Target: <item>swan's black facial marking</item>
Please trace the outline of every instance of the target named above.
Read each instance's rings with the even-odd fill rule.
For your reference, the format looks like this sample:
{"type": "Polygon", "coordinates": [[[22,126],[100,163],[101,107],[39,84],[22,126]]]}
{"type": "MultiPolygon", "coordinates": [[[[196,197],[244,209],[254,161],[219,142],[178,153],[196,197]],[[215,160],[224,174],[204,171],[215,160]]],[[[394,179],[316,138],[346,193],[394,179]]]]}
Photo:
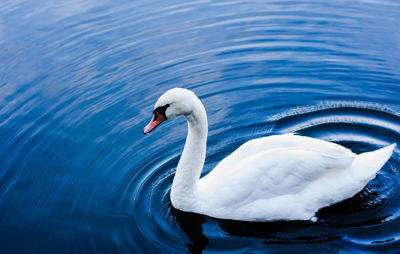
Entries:
{"type": "Polygon", "coordinates": [[[153,112],[154,116],[154,120],[157,120],[157,116],[158,117],[156,113],[158,113],[166,119],[164,120],[167,120],[166,113],[166,109],[171,105],[169,104],[164,105],[166,106],[161,106],[156,108],[153,112]]]}
{"type": "Polygon", "coordinates": [[[161,107],[157,107],[153,112],[153,116],[151,120],[147,126],[143,129],[143,134],[146,134],[150,132],[156,128],[159,125],[166,120],[167,120],[166,113],[166,109],[171,105],[169,104],[166,105],[161,107]]]}

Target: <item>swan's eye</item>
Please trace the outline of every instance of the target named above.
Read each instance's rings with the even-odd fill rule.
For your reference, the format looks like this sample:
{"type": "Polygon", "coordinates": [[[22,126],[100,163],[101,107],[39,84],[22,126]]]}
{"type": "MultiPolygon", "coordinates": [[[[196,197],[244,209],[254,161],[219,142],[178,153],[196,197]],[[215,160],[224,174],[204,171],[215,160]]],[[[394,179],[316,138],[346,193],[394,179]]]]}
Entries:
{"type": "Polygon", "coordinates": [[[164,105],[166,106],[161,106],[156,108],[153,112],[154,116],[154,120],[157,120],[157,116],[158,118],[157,113],[158,113],[166,119],[167,119],[166,114],[165,116],[166,109],[171,105],[169,104],[164,105]]]}

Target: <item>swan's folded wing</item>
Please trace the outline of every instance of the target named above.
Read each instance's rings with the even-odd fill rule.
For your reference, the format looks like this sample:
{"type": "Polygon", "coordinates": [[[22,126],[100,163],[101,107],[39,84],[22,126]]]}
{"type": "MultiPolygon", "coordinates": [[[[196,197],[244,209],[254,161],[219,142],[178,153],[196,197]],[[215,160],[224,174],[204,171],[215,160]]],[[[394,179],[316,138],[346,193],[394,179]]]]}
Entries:
{"type": "Polygon", "coordinates": [[[348,167],[352,162],[356,155],[346,148],[337,144],[318,139],[297,135],[290,133],[289,134],[277,135],[259,138],[248,141],[243,144],[231,154],[222,160],[215,168],[227,168],[255,155],[259,153],[263,153],[272,149],[280,148],[284,148],[292,150],[307,151],[319,153],[327,158],[332,158],[331,163],[335,163],[334,167],[343,168],[348,167]]]}
{"type": "Polygon", "coordinates": [[[215,202],[220,203],[219,205],[228,206],[248,204],[256,200],[273,198],[278,196],[294,194],[303,190],[313,182],[323,177],[329,172],[333,170],[346,170],[351,164],[354,157],[352,153],[327,153],[326,150],[319,151],[312,151],[305,149],[279,148],[273,148],[247,157],[239,161],[219,164],[216,168],[205,177],[201,179],[199,185],[203,193],[215,202]]]}

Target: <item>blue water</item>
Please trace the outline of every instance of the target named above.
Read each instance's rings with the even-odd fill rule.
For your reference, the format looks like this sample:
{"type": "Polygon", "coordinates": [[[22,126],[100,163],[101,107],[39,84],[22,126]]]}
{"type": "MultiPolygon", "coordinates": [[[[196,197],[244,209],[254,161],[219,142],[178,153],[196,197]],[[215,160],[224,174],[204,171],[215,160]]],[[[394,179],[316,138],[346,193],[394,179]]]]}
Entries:
{"type": "Polygon", "coordinates": [[[169,193],[175,169],[183,147],[187,128],[183,118],[165,123],[149,135],[143,136],[142,129],[151,118],[154,103],[163,92],[174,87],[191,88],[202,100],[208,113],[209,135],[205,174],[246,140],[278,133],[295,132],[339,143],[358,153],[375,149],[400,140],[400,2],[392,0],[372,1],[282,1],[183,1],[29,0],[1,0],[0,5],[0,253],[234,253],[311,253],[324,251],[329,253],[372,252],[399,253],[400,244],[400,151],[398,147],[390,160],[364,190],[351,199],[320,211],[317,223],[299,222],[245,223],[217,220],[199,215],[176,211],[170,206],[169,193]]]}

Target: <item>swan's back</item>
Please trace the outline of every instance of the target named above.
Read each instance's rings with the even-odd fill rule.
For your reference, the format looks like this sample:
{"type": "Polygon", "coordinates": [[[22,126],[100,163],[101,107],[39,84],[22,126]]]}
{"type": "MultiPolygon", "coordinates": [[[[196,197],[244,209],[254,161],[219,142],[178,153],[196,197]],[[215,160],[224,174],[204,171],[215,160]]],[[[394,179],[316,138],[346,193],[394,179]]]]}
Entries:
{"type": "MultiPolygon", "coordinates": [[[[295,160],[289,160],[297,157],[287,154],[288,151],[296,151],[299,153],[308,153],[311,157],[314,153],[319,155],[321,160],[319,163],[315,157],[308,159],[321,164],[323,160],[327,160],[326,164],[333,168],[346,168],[350,166],[356,155],[348,149],[334,143],[308,137],[297,135],[291,133],[289,134],[269,136],[251,140],[243,144],[231,154],[222,160],[211,172],[201,179],[201,181],[210,181],[212,179],[222,178],[232,174],[235,171],[245,172],[248,167],[242,164],[251,163],[253,166],[258,164],[262,167],[266,163],[270,164],[272,160],[279,162],[293,163],[295,160]],[[264,154],[274,149],[281,149],[275,154],[264,154]],[[240,168],[237,163],[241,164],[240,168]]],[[[291,172],[282,172],[278,175],[285,176],[291,172]]],[[[271,167],[264,167],[270,172],[271,167]]],[[[288,168],[292,173],[294,169],[288,168]]],[[[312,168],[309,173],[313,173],[312,168]]],[[[308,160],[306,157],[302,159],[308,160]]],[[[270,174],[276,175],[274,172],[270,174]]]]}

